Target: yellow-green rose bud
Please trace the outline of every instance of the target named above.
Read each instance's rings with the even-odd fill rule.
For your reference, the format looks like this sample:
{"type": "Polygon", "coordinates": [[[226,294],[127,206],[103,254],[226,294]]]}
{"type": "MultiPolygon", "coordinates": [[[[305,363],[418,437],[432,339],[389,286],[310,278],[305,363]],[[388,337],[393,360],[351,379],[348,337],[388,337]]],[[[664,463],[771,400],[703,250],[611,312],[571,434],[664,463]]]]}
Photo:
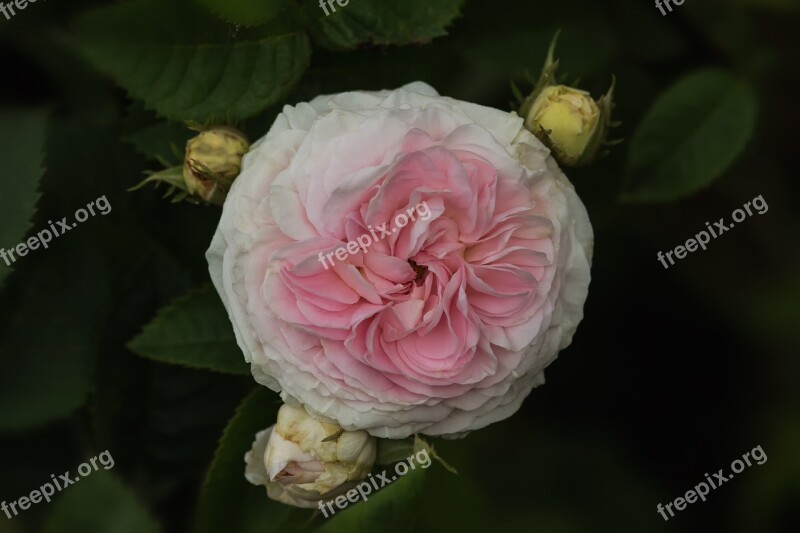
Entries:
{"type": "Polygon", "coordinates": [[[268,496],[272,499],[296,507],[315,508],[321,499],[329,499],[345,492],[367,477],[375,462],[378,441],[365,431],[345,431],[337,424],[317,419],[308,414],[302,407],[296,407],[284,404],[279,411],[276,425],[257,434],[251,451],[246,454],[246,477],[252,484],[266,486],[268,496]]]}
{"type": "Polygon", "coordinates": [[[187,192],[210,203],[222,205],[233,182],[240,172],[242,159],[245,153],[249,150],[250,144],[244,134],[232,128],[220,127],[204,131],[188,141],[183,168],[183,175],[187,192]]]}
{"type": "Polygon", "coordinates": [[[561,85],[545,87],[535,100],[526,118],[526,126],[549,146],[556,151],[561,158],[570,162],[577,162],[586,151],[600,126],[601,112],[597,104],[588,92],[561,85]]]}
{"type": "Polygon", "coordinates": [[[613,78],[611,86],[607,93],[595,101],[588,92],[557,83],[559,62],[555,58],[555,51],[558,35],[557,33],[550,45],[538,82],[529,77],[534,89],[524,99],[517,85],[511,84],[520,104],[518,114],[525,119],[525,126],[549,148],[559,164],[572,167],[585,166],[608,153],[607,148],[622,141],[607,141],[609,128],[619,125],[611,120],[615,82],[613,78]]]}

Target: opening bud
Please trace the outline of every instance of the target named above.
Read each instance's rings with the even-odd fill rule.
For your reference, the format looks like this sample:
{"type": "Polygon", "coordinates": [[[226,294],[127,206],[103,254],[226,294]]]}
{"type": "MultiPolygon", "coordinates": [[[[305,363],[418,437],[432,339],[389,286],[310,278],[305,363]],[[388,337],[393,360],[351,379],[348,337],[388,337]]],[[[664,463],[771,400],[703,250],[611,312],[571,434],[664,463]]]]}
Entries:
{"type": "Polygon", "coordinates": [[[207,202],[219,205],[223,204],[231,185],[240,172],[243,155],[249,150],[250,144],[246,137],[240,131],[227,127],[220,127],[203,131],[187,143],[183,169],[183,176],[187,192],[202,199],[207,202]]]}

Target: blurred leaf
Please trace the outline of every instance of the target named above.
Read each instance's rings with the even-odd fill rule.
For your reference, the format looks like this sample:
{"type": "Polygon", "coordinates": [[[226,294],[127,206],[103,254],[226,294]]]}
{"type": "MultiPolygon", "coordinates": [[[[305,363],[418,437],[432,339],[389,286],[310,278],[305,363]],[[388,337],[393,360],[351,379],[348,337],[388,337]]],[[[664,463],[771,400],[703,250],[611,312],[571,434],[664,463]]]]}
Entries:
{"type": "Polygon", "coordinates": [[[12,522],[8,520],[3,520],[5,521],[0,522],[0,533],[25,533],[26,530],[22,529],[21,524],[12,522]]]}
{"type": "Polygon", "coordinates": [[[634,202],[654,202],[674,200],[692,193],[708,185],[723,174],[744,149],[753,132],[757,114],[757,99],[751,87],[727,72],[716,70],[705,70],[683,78],[661,95],[640,124],[631,141],[627,171],[622,200],[634,202]]]}
{"type": "Polygon", "coordinates": [[[289,0],[238,0],[234,1],[226,0],[197,0],[200,4],[229,22],[249,26],[254,26],[266,23],[274,18],[287,4],[289,0]]]}
{"type": "Polygon", "coordinates": [[[335,1],[331,7],[326,6],[329,11],[336,10],[325,17],[318,19],[312,27],[312,36],[324,46],[335,49],[353,49],[363,44],[386,45],[403,45],[427,42],[436,37],[445,35],[447,28],[459,14],[465,0],[440,0],[434,3],[427,0],[407,0],[400,2],[388,2],[384,0],[348,0],[349,4],[342,6],[335,1]]]}
{"type": "Polygon", "coordinates": [[[754,463],[745,473],[749,476],[748,481],[740,494],[740,503],[736,506],[744,531],[751,531],[755,529],[763,531],[791,531],[790,522],[797,524],[797,513],[800,494],[800,459],[796,451],[800,448],[800,426],[797,422],[796,408],[791,408],[785,412],[773,409],[769,414],[765,414],[766,422],[765,427],[759,427],[760,436],[756,446],[761,446],[761,456],[765,457],[763,464],[754,463]]]}
{"type": "MultiPolygon", "coordinates": [[[[3,474],[0,478],[0,501],[30,494],[33,488],[37,488],[55,472],[61,473],[71,466],[76,466],[92,455],[75,438],[74,424],[65,423],[55,423],[33,431],[15,434],[3,434],[0,438],[0,457],[11,458],[2,461],[3,474]],[[53,446],[56,441],[59,445],[53,446]]],[[[0,524],[15,524],[20,527],[19,531],[28,531],[23,526],[31,526],[31,520],[38,521],[51,510],[42,504],[25,512],[19,519],[7,520],[4,514],[0,513],[0,524]]],[[[92,451],[107,448],[92,448],[92,451]]],[[[118,459],[114,450],[114,460],[118,459]]]]}
{"type": "Polygon", "coordinates": [[[37,267],[15,312],[0,343],[0,430],[22,430],[45,423],[68,414],[84,404],[88,394],[97,351],[108,299],[109,277],[96,245],[80,244],[81,236],[63,236],[71,240],[69,249],[62,246],[36,252],[49,254],[46,262],[37,267]]]}
{"type": "Polygon", "coordinates": [[[752,10],[742,2],[727,0],[709,0],[705,2],[694,2],[686,5],[682,13],[692,24],[697,33],[703,36],[716,51],[724,56],[727,63],[735,66],[738,72],[747,74],[753,79],[763,76],[770,68],[775,66],[771,57],[773,51],[766,47],[752,10]]]}
{"type": "MultiPolygon", "coordinates": [[[[795,272],[793,277],[774,277],[771,282],[762,286],[754,287],[747,305],[734,314],[743,321],[742,326],[757,332],[762,336],[762,342],[777,343],[800,345],[800,331],[797,326],[800,319],[800,277],[795,263],[795,272]]],[[[741,300],[734,300],[738,303],[744,299],[745,294],[740,294],[741,300]]]]}
{"type": "Polygon", "coordinates": [[[309,64],[310,48],[307,37],[303,32],[284,33],[231,43],[233,28],[204,19],[201,13],[182,2],[164,4],[153,0],[135,0],[94,11],[78,20],[79,39],[86,57],[95,67],[108,74],[133,97],[144,101],[147,107],[170,119],[202,122],[240,120],[256,114],[287,97],[309,64]]]}
{"type": "Polygon", "coordinates": [[[214,460],[208,471],[197,509],[195,533],[217,533],[224,531],[235,533],[263,533],[267,531],[281,532],[299,530],[308,522],[311,511],[298,509],[268,499],[265,488],[252,485],[244,478],[245,467],[244,456],[251,448],[256,434],[275,423],[279,403],[276,395],[264,387],[258,387],[244,400],[222,435],[214,460]]]}
{"type": "MultiPolygon", "coordinates": [[[[7,247],[11,250],[22,241],[31,225],[31,220],[39,197],[38,186],[43,173],[44,148],[46,136],[47,117],[45,110],[5,110],[0,110],[0,159],[3,163],[3,170],[0,174],[0,211],[3,215],[3,223],[0,227],[0,247],[7,247]]],[[[0,260],[0,287],[11,268],[5,260],[0,260]]]]}
{"type": "Polygon", "coordinates": [[[87,533],[156,533],[161,531],[160,527],[135,498],[131,491],[106,471],[100,470],[80,479],[81,483],[69,487],[63,494],[59,493],[53,510],[44,529],[45,533],[72,533],[76,532],[87,533]]]}
{"type": "MultiPolygon", "coordinates": [[[[142,452],[148,411],[148,398],[157,393],[161,383],[159,374],[152,378],[154,363],[124,350],[124,343],[140,331],[143,322],[152,317],[154,311],[186,292],[194,285],[169,251],[152,241],[142,228],[128,228],[115,223],[114,232],[119,240],[127,245],[114,250],[112,269],[115,276],[114,289],[114,300],[125,302],[125,306],[115,306],[108,317],[107,347],[98,363],[91,404],[95,441],[100,447],[112,449],[115,457],[122,467],[131,467],[142,452]]],[[[199,407],[197,395],[207,401],[219,401],[217,396],[210,395],[204,390],[188,400],[193,404],[188,414],[196,413],[199,407]]],[[[150,425],[150,437],[158,430],[156,426],[150,425]]],[[[157,370],[167,367],[159,364],[157,370]]]]}
{"type": "Polygon", "coordinates": [[[148,454],[158,460],[161,472],[169,469],[181,475],[185,474],[194,478],[212,459],[220,434],[247,390],[244,386],[251,387],[250,380],[217,375],[210,372],[170,366],[159,365],[154,369],[148,393],[146,446],[148,454]]]}
{"type": "Polygon", "coordinates": [[[620,31],[615,32],[615,37],[619,40],[623,50],[632,57],[646,61],[662,61],[673,60],[685,53],[687,48],[686,35],[681,32],[668,17],[662,16],[658,9],[653,9],[653,4],[637,2],[627,2],[624,8],[616,8],[617,22],[620,26],[620,31]]]}
{"type": "MultiPolygon", "coordinates": [[[[498,71],[505,77],[517,77],[525,71],[531,72],[536,79],[544,63],[549,45],[560,26],[555,26],[539,29],[526,28],[518,29],[509,28],[491,35],[485,34],[477,41],[473,35],[460,36],[457,52],[468,62],[478,62],[498,71]]],[[[562,81],[571,83],[577,78],[602,72],[604,78],[611,79],[607,67],[612,61],[614,51],[613,34],[597,18],[589,20],[569,20],[567,26],[563,27],[556,51],[556,56],[562,65],[560,74],[566,78],[562,81]]]]}
{"type": "Polygon", "coordinates": [[[153,321],[145,327],[141,334],[129,343],[128,348],[142,356],[161,362],[211,370],[219,372],[245,375],[249,374],[249,367],[245,362],[240,349],[237,344],[230,321],[217,293],[211,285],[207,284],[177,299],[169,306],[161,310],[153,321]]]}
{"type": "Polygon", "coordinates": [[[18,45],[30,58],[31,63],[36,63],[46,72],[51,86],[59,92],[63,101],[73,109],[80,110],[81,119],[106,124],[115,118],[118,104],[113,86],[109,85],[105,79],[92,70],[80,56],[74,42],[65,33],[50,31],[24,32],[19,36],[18,45]]]}
{"type": "Polygon", "coordinates": [[[412,531],[416,522],[415,510],[423,492],[426,473],[421,467],[410,470],[403,476],[396,475],[394,470],[390,468],[385,471],[389,479],[396,479],[388,485],[369,495],[367,500],[349,504],[343,511],[334,505],[335,514],[329,518],[317,531],[324,533],[368,533],[375,530],[376,524],[380,524],[381,533],[403,532],[412,531]]]}
{"type": "Polygon", "coordinates": [[[784,11],[797,11],[800,7],[800,3],[796,0],[737,0],[738,3],[761,9],[770,9],[784,11]]]}

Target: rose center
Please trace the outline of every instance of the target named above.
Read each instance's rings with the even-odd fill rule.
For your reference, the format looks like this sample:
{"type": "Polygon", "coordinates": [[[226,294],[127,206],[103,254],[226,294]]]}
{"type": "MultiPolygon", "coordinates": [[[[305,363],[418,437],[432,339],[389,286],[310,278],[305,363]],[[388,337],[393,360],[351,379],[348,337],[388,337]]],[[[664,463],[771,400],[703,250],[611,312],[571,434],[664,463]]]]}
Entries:
{"type": "Polygon", "coordinates": [[[428,271],[427,267],[422,265],[418,265],[415,261],[409,259],[409,263],[416,273],[416,277],[414,281],[416,285],[421,285],[428,271]]]}

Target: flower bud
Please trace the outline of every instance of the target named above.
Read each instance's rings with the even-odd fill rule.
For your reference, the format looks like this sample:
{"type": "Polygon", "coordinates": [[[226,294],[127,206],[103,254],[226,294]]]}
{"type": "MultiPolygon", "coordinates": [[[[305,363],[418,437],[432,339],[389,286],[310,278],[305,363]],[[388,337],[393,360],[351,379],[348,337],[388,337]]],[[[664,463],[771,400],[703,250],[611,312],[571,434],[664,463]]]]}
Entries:
{"type": "Polygon", "coordinates": [[[279,411],[276,425],[257,434],[251,451],[246,454],[246,477],[251,484],[264,485],[270,498],[295,507],[314,508],[321,499],[329,499],[347,491],[365,478],[375,463],[377,440],[365,431],[345,431],[337,424],[319,420],[311,416],[301,407],[296,407],[284,404],[279,411]]]}
{"type": "Polygon", "coordinates": [[[249,140],[240,132],[230,127],[220,127],[204,131],[188,141],[183,169],[183,175],[187,192],[213,204],[223,204],[228,191],[231,185],[240,172],[243,155],[250,149],[249,140]]]}
{"type": "Polygon", "coordinates": [[[525,126],[547,146],[560,164],[572,167],[584,166],[607,153],[604,147],[611,146],[622,141],[607,142],[609,128],[619,124],[611,122],[611,112],[614,106],[613,99],[615,79],[607,93],[596,102],[588,92],[557,83],[557,72],[560,63],[554,57],[558,35],[557,33],[550,45],[545,63],[538,81],[530,80],[534,85],[534,90],[524,99],[518,88],[513,87],[521,106],[518,113],[525,119],[525,126]]]}
{"type": "Polygon", "coordinates": [[[546,87],[536,98],[525,120],[526,127],[548,144],[566,161],[579,161],[597,132],[601,121],[600,109],[588,92],[561,85],[546,87]]]}

